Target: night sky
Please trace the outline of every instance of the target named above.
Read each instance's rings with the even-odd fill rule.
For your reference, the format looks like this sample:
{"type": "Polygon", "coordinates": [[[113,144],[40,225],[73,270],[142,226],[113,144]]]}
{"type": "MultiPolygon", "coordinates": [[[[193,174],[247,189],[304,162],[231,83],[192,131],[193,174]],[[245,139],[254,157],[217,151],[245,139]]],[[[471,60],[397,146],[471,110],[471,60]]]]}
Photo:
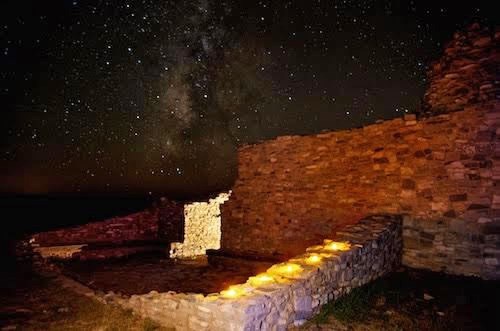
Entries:
{"type": "Polygon", "coordinates": [[[288,134],[307,134],[355,127],[417,111],[426,86],[426,70],[431,61],[437,58],[455,31],[475,22],[487,25],[499,24],[493,1],[228,1],[218,0],[170,1],[107,1],[59,0],[41,1],[3,0],[0,44],[2,113],[0,128],[0,192],[5,194],[20,193],[140,194],[195,195],[228,187],[236,175],[236,148],[241,145],[288,134]]]}

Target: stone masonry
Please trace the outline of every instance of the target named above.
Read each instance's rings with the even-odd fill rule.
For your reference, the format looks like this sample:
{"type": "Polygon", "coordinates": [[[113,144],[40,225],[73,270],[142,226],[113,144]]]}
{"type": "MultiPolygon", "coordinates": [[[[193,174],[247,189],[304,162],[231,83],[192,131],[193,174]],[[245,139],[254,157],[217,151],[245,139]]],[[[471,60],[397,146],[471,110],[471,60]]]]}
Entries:
{"type": "Polygon", "coordinates": [[[117,217],[102,221],[94,222],[79,226],[33,234],[29,239],[21,241],[17,246],[18,254],[22,257],[29,257],[34,252],[46,258],[59,258],[68,259],[72,258],[87,259],[103,259],[113,257],[123,257],[142,252],[161,250],[166,251],[171,242],[182,240],[184,233],[184,223],[183,204],[163,198],[149,209],[129,215],[117,217]]]}
{"type": "Polygon", "coordinates": [[[38,233],[32,236],[34,243],[43,246],[50,246],[97,243],[108,244],[118,243],[130,241],[137,241],[158,240],[158,221],[157,210],[155,209],[120,217],[116,217],[100,222],[92,222],[84,225],[57,230],[38,233]]]}
{"type": "Polygon", "coordinates": [[[500,237],[498,221],[487,217],[481,217],[475,221],[468,221],[458,218],[444,218],[438,221],[428,222],[417,221],[410,218],[405,219],[403,232],[404,244],[403,264],[408,266],[455,274],[474,276],[479,276],[484,279],[499,279],[499,265],[500,237]]]}
{"type": "Polygon", "coordinates": [[[194,202],[184,205],[184,219],[185,221],[183,242],[175,242],[171,244],[170,256],[174,258],[188,258],[206,254],[207,249],[219,249],[221,236],[221,215],[220,206],[229,199],[230,193],[220,193],[217,197],[211,198],[206,202],[194,202]]]}
{"type": "MultiPolygon", "coordinates": [[[[245,147],[240,152],[240,173],[231,197],[222,207],[222,250],[241,255],[288,256],[296,254],[308,246],[321,241],[321,237],[333,233],[339,225],[354,222],[364,215],[376,213],[409,214],[416,222],[433,227],[438,222],[464,222],[478,224],[487,220],[489,226],[478,226],[484,236],[497,236],[500,222],[500,181],[500,106],[491,104],[480,109],[473,109],[441,115],[418,121],[412,115],[359,129],[302,137],[283,137],[258,145],[245,147]]],[[[464,253],[461,258],[477,258],[477,253],[464,253]]],[[[486,254],[500,255],[496,250],[486,254]]],[[[490,256],[481,256],[484,263],[490,256]]]]}
{"type": "Polygon", "coordinates": [[[364,219],[336,234],[335,240],[350,243],[350,248],[344,251],[333,251],[325,250],[325,246],[313,246],[287,262],[298,268],[292,274],[281,270],[279,265],[272,266],[267,272],[271,280],[264,284],[253,284],[250,277],[246,284],[235,285],[237,296],[228,298],[223,292],[206,295],[169,292],[161,293],[154,291],[144,295],[121,296],[115,295],[111,296],[111,300],[134,311],[139,314],[157,321],[165,326],[181,330],[283,330],[292,325],[300,325],[320,310],[321,306],[329,301],[336,300],[354,288],[362,285],[390,271],[400,263],[402,243],[401,232],[401,218],[396,216],[373,216],[364,219]],[[313,264],[307,262],[312,253],[321,256],[321,260],[313,264]]]}
{"type": "Polygon", "coordinates": [[[232,255],[248,256],[255,255],[270,258],[285,259],[318,242],[344,225],[353,223],[365,215],[376,213],[406,214],[409,220],[405,225],[405,249],[404,261],[408,266],[500,279],[500,114],[498,70],[500,62],[499,44],[500,31],[492,32],[474,25],[463,33],[458,33],[446,49],[443,58],[435,63],[429,73],[430,86],[425,98],[428,109],[426,115],[418,120],[414,114],[361,128],[308,136],[287,136],[241,148],[239,152],[239,176],[234,186],[231,199],[222,206],[222,250],[232,255]]]}
{"type": "Polygon", "coordinates": [[[443,55],[439,60],[432,64],[428,73],[430,85],[424,97],[425,106],[424,110],[429,114],[445,113],[460,110],[483,103],[497,100],[500,87],[499,75],[500,71],[500,49],[499,45],[500,31],[491,31],[486,28],[481,28],[478,24],[474,24],[465,31],[455,33],[451,42],[447,44],[443,55]]]}
{"type": "MultiPolygon", "coordinates": [[[[221,206],[221,254],[273,258],[284,262],[273,265],[265,274],[249,278],[246,283],[235,285],[224,291],[207,295],[170,292],[128,296],[109,294],[106,298],[177,330],[284,330],[293,325],[300,325],[320,310],[321,306],[392,270],[402,262],[407,266],[500,280],[500,114],[498,73],[500,31],[492,32],[474,25],[465,32],[457,34],[445,50],[445,56],[433,65],[429,73],[430,87],[424,99],[426,106],[422,118],[411,115],[356,129],[305,136],[286,136],[255,145],[242,147],[239,152],[239,177],[233,188],[230,199],[221,206]]],[[[137,218],[141,222],[111,220],[99,229],[109,229],[96,237],[111,240],[119,238],[153,237],[168,232],[169,223],[161,230],[158,226],[157,217],[145,214],[137,218]]],[[[185,215],[193,221],[186,220],[183,247],[190,252],[197,251],[196,241],[205,235],[200,229],[206,220],[219,219],[219,202],[214,204],[188,204],[185,215]]],[[[36,243],[58,238],[74,251],[92,229],[91,225],[73,229],[77,233],[61,232],[35,235],[36,243]]],[[[216,225],[211,234],[220,233],[216,225]]],[[[182,231],[174,227],[177,238],[182,231]]]]}

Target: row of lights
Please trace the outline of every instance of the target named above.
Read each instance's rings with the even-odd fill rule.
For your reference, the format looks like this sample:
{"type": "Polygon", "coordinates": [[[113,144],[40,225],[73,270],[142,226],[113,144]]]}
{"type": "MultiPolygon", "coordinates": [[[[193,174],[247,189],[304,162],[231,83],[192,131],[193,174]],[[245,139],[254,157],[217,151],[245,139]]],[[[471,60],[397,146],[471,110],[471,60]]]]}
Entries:
{"type": "Polygon", "coordinates": [[[251,286],[244,284],[230,286],[229,288],[220,292],[221,296],[225,298],[236,298],[244,295],[249,292],[252,288],[268,285],[279,281],[280,279],[293,276],[299,274],[304,270],[301,263],[311,266],[316,266],[320,264],[324,258],[330,257],[332,256],[331,252],[348,251],[351,246],[348,242],[337,242],[330,240],[325,240],[323,245],[311,247],[306,251],[313,251],[307,254],[307,256],[303,258],[296,258],[284,263],[274,265],[265,272],[249,278],[247,283],[251,286]]]}

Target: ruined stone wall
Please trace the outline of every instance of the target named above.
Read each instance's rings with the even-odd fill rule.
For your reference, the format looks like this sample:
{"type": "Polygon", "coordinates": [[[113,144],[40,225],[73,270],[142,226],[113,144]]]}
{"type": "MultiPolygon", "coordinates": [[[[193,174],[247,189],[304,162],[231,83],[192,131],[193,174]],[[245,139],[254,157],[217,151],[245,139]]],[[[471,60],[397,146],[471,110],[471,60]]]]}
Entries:
{"type": "Polygon", "coordinates": [[[428,73],[429,87],[424,97],[424,109],[426,113],[431,114],[443,113],[460,110],[486,102],[498,100],[498,92],[500,88],[500,49],[499,45],[500,37],[500,30],[494,31],[485,28],[481,28],[478,24],[474,24],[465,31],[456,33],[451,41],[446,45],[443,56],[437,61],[431,65],[428,73]]]}
{"type": "Polygon", "coordinates": [[[241,148],[239,152],[239,177],[233,188],[233,196],[222,208],[222,250],[233,255],[253,255],[265,257],[286,258],[329,235],[346,224],[353,223],[365,215],[384,213],[409,215],[411,220],[405,226],[405,263],[411,266],[458,273],[479,275],[486,278],[500,278],[500,93],[498,77],[500,32],[493,32],[473,26],[464,33],[458,34],[445,50],[445,55],[430,71],[430,88],[426,95],[427,115],[419,119],[410,115],[357,129],[326,133],[310,136],[288,136],[258,144],[241,148]]]}
{"type": "Polygon", "coordinates": [[[221,214],[220,207],[229,197],[231,192],[227,193],[220,193],[217,197],[210,199],[206,202],[195,202],[184,205],[184,235],[183,242],[175,242],[171,244],[171,249],[170,256],[176,258],[185,258],[197,256],[205,254],[207,249],[219,249],[221,237],[221,214]]]}
{"type": "Polygon", "coordinates": [[[157,202],[150,208],[140,212],[124,216],[115,217],[102,221],[92,222],[79,226],[70,227],[57,230],[38,233],[31,236],[31,243],[38,247],[88,244],[107,245],[111,246],[134,242],[160,241],[167,242],[179,241],[183,238],[184,223],[183,216],[183,204],[171,201],[164,198],[157,202]]]}
{"type": "Polygon", "coordinates": [[[284,330],[293,325],[300,325],[319,311],[325,303],[336,300],[349,292],[354,288],[367,283],[389,272],[399,265],[401,258],[401,218],[396,216],[384,216],[380,215],[361,220],[358,224],[347,227],[336,236],[340,244],[351,243],[348,247],[338,250],[332,250],[328,244],[311,247],[284,264],[274,265],[263,274],[252,277],[245,283],[232,286],[229,290],[207,295],[169,292],[163,293],[152,291],[148,294],[127,296],[110,295],[106,298],[130,309],[144,317],[148,317],[167,327],[173,327],[177,330],[284,330]],[[316,259],[310,260],[313,255],[316,259]],[[293,266],[289,271],[288,266],[293,266]]]}
{"type": "Polygon", "coordinates": [[[115,244],[130,241],[145,241],[158,239],[158,209],[151,209],[145,211],[121,217],[116,217],[100,222],[94,222],[79,226],[34,234],[32,237],[35,243],[41,246],[50,246],[80,244],[85,243],[94,244],[98,243],[107,244],[115,244]]]}
{"type": "Polygon", "coordinates": [[[345,224],[355,222],[365,215],[376,213],[409,214],[416,220],[431,222],[456,219],[477,223],[481,218],[488,218],[494,225],[500,222],[499,188],[500,172],[500,110],[498,105],[491,104],[480,109],[471,109],[416,121],[412,115],[359,129],[301,137],[297,136],[283,137],[257,145],[244,147],[240,151],[239,178],[233,188],[231,199],[222,206],[222,250],[243,255],[284,256],[293,255],[307,246],[316,243],[345,224]]]}

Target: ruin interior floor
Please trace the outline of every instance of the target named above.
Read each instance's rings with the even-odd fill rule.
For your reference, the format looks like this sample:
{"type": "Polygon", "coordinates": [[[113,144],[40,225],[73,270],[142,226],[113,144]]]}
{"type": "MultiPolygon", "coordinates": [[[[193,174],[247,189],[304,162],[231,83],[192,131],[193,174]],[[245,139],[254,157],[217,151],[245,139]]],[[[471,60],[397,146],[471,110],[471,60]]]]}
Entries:
{"type": "Polygon", "coordinates": [[[176,292],[209,294],[221,291],[231,285],[245,282],[251,276],[264,271],[271,266],[274,262],[256,261],[237,258],[220,257],[216,256],[210,258],[210,263],[203,259],[181,262],[170,259],[160,254],[150,254],[146,255],[137,255],[125,259],[96,261],[75,261],[67,262],[62,265],[64,274],[97,291],[107,292],[111,291],[127,295],[144,294],[154,290],[158,292],[176,291],[176,292]]]}

